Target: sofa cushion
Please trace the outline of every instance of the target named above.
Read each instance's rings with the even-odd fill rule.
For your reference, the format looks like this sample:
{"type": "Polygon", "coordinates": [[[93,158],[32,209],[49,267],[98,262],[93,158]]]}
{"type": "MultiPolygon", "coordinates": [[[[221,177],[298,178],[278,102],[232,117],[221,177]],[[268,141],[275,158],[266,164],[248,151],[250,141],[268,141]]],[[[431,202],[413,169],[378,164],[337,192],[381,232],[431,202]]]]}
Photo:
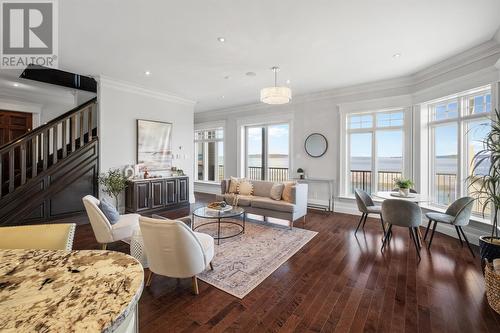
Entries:
{"type": "Polygon", "coordinates": [[[266,197],[270,198],[271,189],[275,183],[273,182],[251,180],[253,181],[251,181],[254,187],[254,190],[253,195],[255,196],[266,197]]]}
{"type": "Polygon", "coordinates": [[[229,193],[227,193],[223,195],[223,197],[227,204],[232,205],[236,205],[235,201],[236,195],[238,199],[237,204],[239,206],[246,207],[250,206],[251,202],[252,201],[254,197],[253,196],[243,195],[237,195],[229,193]]]}
{"type": "Polygon", "coordinates": [[[284,182],[284,189],[282,195],[282,199],[290,203],[294,202],[294,197],[293,188],[296,184],[296,182],[294,181],[290,181],[288,182],[284,182]]]}
{"type": "Polygon", "coordinates": [[[285,201],[277,201],[270,198],[258,197],[254,197],[252,201],[251,202],[251,206],[255,208],[258,208],[272,210],[276,211],[289,213],[293,213],[295,208],[295,205],[285,201]]]}
{"type": "Polygon", "coordinates": [[[233,177],[231,177],[229,182],[228,193],[238,193],[238,185],[241,180],[237,178],[233,177]]]}
{"type": "Polygon", "coordinates": [[[238,193],[241,195],[252,195],[253,193],[253,185],[250,181],[246,180],[243,180],[239,182],[238,187],[238,193]]]}
{"type": "Polygon", "coordinates": [[[279,201],[281,199],[284,188],[284,184],[274,184],[271,189],[270,194],[271,199],[279,201]]]}

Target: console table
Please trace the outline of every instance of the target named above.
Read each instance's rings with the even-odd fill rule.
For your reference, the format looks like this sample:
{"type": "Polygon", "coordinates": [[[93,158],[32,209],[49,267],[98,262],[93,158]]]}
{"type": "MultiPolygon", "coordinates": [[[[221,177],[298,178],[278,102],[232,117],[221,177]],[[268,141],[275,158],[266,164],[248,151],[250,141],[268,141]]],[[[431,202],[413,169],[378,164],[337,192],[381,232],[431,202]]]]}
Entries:
{"type": "Polygon", "coordinates": [[[334,179],[318,178],[312,178],[308,177],[303,179],[299,178],[291,178],[299,183],[316,184],[325,184],[328,189],[328,205],[312,204],[308,203],[308,207],[324,209],[325,211],[332,212],[334,211],[334,179]]]}
{"type": "Polygon", "coordinates": [[[189,177],[185,176],[177,177],[154,178],[142,179],[129,180],[126,192],[126,211],[132,213],[146,213],[160,210],[173,209],[189,205],[189,177]]]}

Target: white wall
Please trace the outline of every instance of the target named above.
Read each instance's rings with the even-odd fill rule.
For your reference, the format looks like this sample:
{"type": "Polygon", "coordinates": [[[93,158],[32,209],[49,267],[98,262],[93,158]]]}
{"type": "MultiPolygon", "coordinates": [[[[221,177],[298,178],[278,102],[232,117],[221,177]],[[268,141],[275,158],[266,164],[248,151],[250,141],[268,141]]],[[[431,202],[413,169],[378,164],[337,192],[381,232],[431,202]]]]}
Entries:
{"type": "MultiPolygon", "coordinates": [[[[423,102],[487,84],[492,84],[494,97],[498,103],[496,96],[500,73],[496,67],[500,58],[500,44],[493,40],[410,76],[339,89],[331,91],[296,97],[290,104],[282,106],[270,106],[259,104],[206,112],[195,113],[195,123],[222,121],[226,122],[225,145],[226,167],[225,176],[241,176],[238,172],[238,124],[247,117],[266,119],[271,114],[275,116],[283,115],[284,119],[291,114],[293,119],[293,137],[292,172],[301,166],[309,176],[335,179],[337,196],[340,189],[339,184],[341,163],[340,144],[341,129],[339,109],[354,111],[375,110],[396,107],[410,108],[418,120],[419,113],[418,104],[423,102]],[[319,132],[326,136],[329,142],[327,154],[320,158],[311,158],[304,152],[304,139],[313,132],[319,132]]],[[[336,198],[336,211],[356,214],[357,210],[352,199],[336,198]]],[[[317,202],[327,198],[326,191],[317,186],[310,186],[309,202],[317,202]]],[[[414,122],[412,147],[415,161],[420,154],[419,135],[419,122],[414,122]]],[[[196,184],[195,190],[214,193],[219,191],[218,185],[196,184]]],[[[420,179],[420,163],[413,163],[413,176],[416,180],[420,179]]],[[[469,229],[470,234],[477,236],[478,232],[469,229]]],[[[481,229],[482,225],[475,225],[481,229]]]]}
{"type": "MultiPolygon", "coordinates": [[[[127,165],[136,164],[136,119],[154,120],[173,123],[172,138],[172,147],[175,151],[182,146],[182,154],[187,154],[188,159],[175,161],[174,165],[182,169],[190,178],[190,201],[194,203],[193,184],[193,165],[192,161],[193,151],[194,121],[193,117],[194,103],[161,93],[154,92],[108,78],[101,77],[99,84],[99,99],[98,103],[99,113],[100,170],[101,174],[112,168],[122,168],[127,165]]],[[[122,196],[120,205],[124,206],[124,201],[122,196]]]]}

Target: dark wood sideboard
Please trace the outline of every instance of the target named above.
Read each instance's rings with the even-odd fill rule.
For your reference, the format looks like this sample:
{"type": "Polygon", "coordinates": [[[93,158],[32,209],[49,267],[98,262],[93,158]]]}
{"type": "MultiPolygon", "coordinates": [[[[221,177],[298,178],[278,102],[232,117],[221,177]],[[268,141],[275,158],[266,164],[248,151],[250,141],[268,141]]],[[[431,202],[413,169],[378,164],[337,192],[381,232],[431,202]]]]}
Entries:
{"type": "Polygon", "coordinates": [[[189,177],[181,176],[182,177],[155,178],[135,180],[129,181],[126,191],[126,211],[134,213],[146,213],[159,210],[164,210],[177,208],[189,205],[189,177]]]}

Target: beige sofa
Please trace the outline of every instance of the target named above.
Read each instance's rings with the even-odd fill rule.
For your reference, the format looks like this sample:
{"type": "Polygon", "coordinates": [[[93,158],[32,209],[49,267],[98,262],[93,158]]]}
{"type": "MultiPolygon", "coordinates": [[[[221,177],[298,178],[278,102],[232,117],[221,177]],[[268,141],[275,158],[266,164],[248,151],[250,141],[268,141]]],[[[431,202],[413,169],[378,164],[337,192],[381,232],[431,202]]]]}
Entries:
{"type": "MultiPolygon", "coordinates": [[[[243,195],[238,195],[238,205],[244,209],[246,213],[287,220],[290,222],[290,228],[293,228],[293,223],[300,218],[306,216],[307,212],[308,184],[295,184],[292,188],[292,198],[289,202],[282,200],[275,200],[270,197],[271,189],[275,182],[250,180],[253,185],[253,195],[249,196],[243,195]]],[[[221,194],[216,196],[218,201],[225,201],[229,204],[233,204],[235,194],[228,193],[230,180],[223,180],[221,183],[221,194]]]]}

